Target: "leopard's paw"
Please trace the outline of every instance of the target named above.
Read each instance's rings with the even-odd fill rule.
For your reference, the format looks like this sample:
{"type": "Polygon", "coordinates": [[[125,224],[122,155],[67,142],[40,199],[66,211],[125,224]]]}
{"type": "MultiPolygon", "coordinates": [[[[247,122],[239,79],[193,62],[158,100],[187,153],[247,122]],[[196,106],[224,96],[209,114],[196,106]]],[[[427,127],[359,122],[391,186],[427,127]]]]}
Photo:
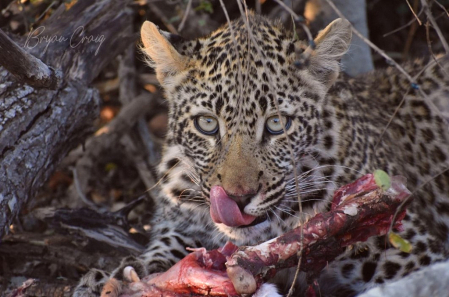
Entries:
{"type": "Polygon", "coordinates": [[[130,271],[126,269],[128,268],[126,267],[132,267],[133,269],[133,273],[136,277],[141,278],[142,278],[148,275],[148,271],[147,266],[144,262],[144,261],[138,258],[131,256],[124,258],[121,262],[121,263],[111,274],[111,278],[114,278],[121,281],[125,280],[129,282],[131,280],[128,278],[130,271]]]}
{"type": "Polygon", "coordinates": [[[109,280],[109,275],[105,272],[101,270],[96,269],[92,269],[84,275],[81,279],[74,292],[73,297],[97,297],[101,296],[101,294],[104,284],[109,280]]]}
{"type": "Polygon", "coordinates": [[[118,267],[110,274],[98,269],[92,269],[85,275],[81,279],[74,292],[73,297],[95,297],[106,296],[110,297],[119,296],[122,289],[122,281],[127,281],[134,280],[138,278],[144,278],[147,274],[147,270],[144,262],[137,258],[131,256],[123,259],[118,267]],[[132,271],[126,270],[124,269],[128,266],[133,267],[132,271]]]}
{"type": "Polygon", "coordinates": [[[277,289],[275,285],[274,284],[266,283],[265,283],[254,293],[253,297],[281,297],[283,296],[279,294],[277,289]]]}

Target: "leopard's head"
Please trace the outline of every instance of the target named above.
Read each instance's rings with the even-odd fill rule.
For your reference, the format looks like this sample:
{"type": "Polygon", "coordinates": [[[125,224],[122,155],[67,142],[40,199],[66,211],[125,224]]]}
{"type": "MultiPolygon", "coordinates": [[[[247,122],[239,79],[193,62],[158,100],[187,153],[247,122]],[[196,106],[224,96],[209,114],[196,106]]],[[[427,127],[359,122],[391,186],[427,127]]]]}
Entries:
{"type": "Polygon", "coordinates": [[[288,220],[297,222],[298,207],[293,167],[306,180],[303,166],[312,166],[313,158],[310,154],[320,143],[322,103],[327,91],[339,74],[339,60],[346,51],[351,40],[351,29],[348,21],[341,19],[336,20],[318,34],[314,41],[317,47],[311,51],[308,42],[295,40],[293,34],[286,32],[280,24],[274,24],[262,17],[250,15],[222,27],[207,37],[192,41],[184,41],[160,30],[152,23],[146,21],[142,27],[143,49],[150,65],[154,67],[169,104],[169,127],[160,170],[163,191],[176,203],[183,203],[209,216],[218,228],[234,238],[248,235],[252,228],[269,225],[270,220],[285,225],[288,220]],[[306,62],[298,66],[298,59],[310,54],[306,62]]]}

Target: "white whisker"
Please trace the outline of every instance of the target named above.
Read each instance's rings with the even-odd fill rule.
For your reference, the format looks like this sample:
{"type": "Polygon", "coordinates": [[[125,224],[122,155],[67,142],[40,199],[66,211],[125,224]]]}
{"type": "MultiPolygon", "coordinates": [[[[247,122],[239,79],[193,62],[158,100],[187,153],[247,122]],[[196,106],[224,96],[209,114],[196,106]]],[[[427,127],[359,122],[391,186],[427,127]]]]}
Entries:
{"type": "Polygon", "coordinates": [[[283,221],[270,206],[270,209],[269,209],[277,218],[279,222],[280,223],[284,222],[283,221]]]}
{"type": "Polygon", "coordinates": [[[278,206],[274,206],[274,207],[282,212],[286,213],[290,216],[297,218],[300,218],[289,211],[291,210],[286,209],[283,209],[278,206]]]}

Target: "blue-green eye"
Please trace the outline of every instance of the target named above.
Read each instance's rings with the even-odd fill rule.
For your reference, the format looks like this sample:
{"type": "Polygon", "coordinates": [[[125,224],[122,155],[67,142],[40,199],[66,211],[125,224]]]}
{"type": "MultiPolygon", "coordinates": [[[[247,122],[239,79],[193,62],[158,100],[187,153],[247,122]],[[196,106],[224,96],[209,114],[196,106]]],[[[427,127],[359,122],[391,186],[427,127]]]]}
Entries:
{"type": "Polygon", "coordinates": [[[194,120],[194,124],[197,130],[206,135],[212,135],[217,133],[219,127],[217,119],[211,116],[197,116],[194,120]]]}
{"type": "Polygon", "coordinates": [[[283,125],[285,125],[285,131],[286,131],[290,128],[291,124],[291,118],[286,116],[282,116],[282,122],[278,115],[277,115],[269,117],[266,121],[265,126],[265,127],[268,133],[272,134],[273,135],[279,135],[283,133],[284,129],[283,125]]]}

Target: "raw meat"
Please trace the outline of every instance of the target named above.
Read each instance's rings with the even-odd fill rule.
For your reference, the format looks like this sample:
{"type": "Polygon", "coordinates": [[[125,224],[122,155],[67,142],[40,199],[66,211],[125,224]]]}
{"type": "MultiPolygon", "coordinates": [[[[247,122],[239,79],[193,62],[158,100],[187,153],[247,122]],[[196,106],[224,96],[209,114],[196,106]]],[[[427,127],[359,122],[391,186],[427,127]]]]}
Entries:
{"type": "Polygon", "coordinates": [[[306,272],[311,280],[317,277],[326,264],[344,251],[348,245],[367,240],[371,236],[388,234],[391,224],[395,230],[401,230],[401,221],[405,215],[405,209],[410,193],[405,186],[405,178],[396,176],[388,180],[388,187],[377,183],[374,174],[367,174],[350,184],[342,187],[335,192],[331,209],[328,213],[318,214],[305,223],[302,230],[303,236],[301,241],[301,228],[299,227],[281,236],[255,246],[246,246],[238,248],[231,243],[218,250],[207,251],[203,248],[196,249],[166,272],[125,286],[121,297],[144,297],[221,296],[237,296],[254,293],[264,281],[274,276],[278,270],[298,265],[298,253],[302,251],[301,270],[306,272]],[[398,213],[394,224],[392,221],[398,209],[398,213]]]}

